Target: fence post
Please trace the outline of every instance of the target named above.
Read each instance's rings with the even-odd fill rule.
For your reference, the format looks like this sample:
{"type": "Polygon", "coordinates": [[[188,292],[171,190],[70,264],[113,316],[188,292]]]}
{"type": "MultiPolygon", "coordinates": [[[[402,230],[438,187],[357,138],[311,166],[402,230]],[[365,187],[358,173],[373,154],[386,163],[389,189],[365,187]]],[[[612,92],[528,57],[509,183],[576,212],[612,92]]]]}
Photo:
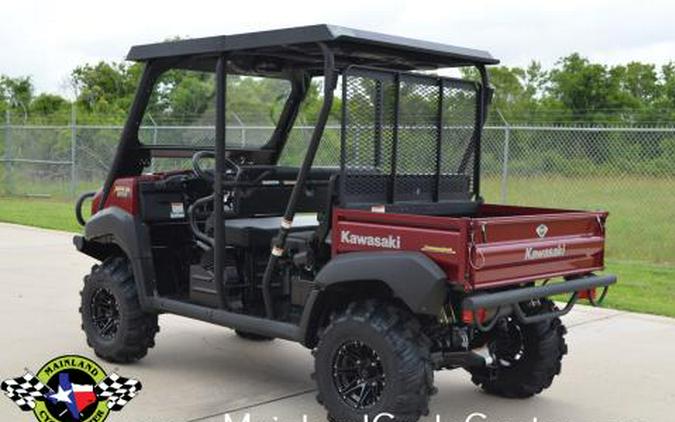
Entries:
{"type": "Polygon", "coordinates": [[[13,193],[12,178],[12,170],[13,172],[12,163],[11,138],[11,114],[9,108],[5,111],[5,125],[4,129],[5,145],[4,157],[5,161],[5,184],[6,192],[9,196],[13,193]]]}
{"type": "Polygon", "coordinates": [[[241,146],[242,148],[246,148],[247,140],[246,130],[247,130],[246,126],[243,121],[238,115],[237,113],[233,112],[232,113],[233,117],[236,119],[240,127],[241,135],[241,146]]]}
{"type": "Polygon", "coordinates": [[[77,154],[77,123],[76,104],[74,100],[71,106],[71,149],[70,153],[71,171],[71,193],[73,197],[76,195],[78,182],[77,179],[77,168],[76,164],[77,154]]]}
{"type": "Polygon", "coordinates": [[[501,203],[505,204],[507,199],[508,179],[508,170],[509,150],[510,136],[511,132],[511,128],[509,124],[505,122],[504,131],[504,137],[503,154],[502,167],[501,190],[501,203]]]}
{"type": "MultiPolygon", "coordinates": [[[[148,117],[153,126],[152,145],[155,146],[157,145],[158,137],[158,127],[156,122],[153,117],[149,114],[148,113],[148,117]]],[[[155,172],[155,162],[156,160],[151,159],[150,170],[150,172],[154,174],[155,172]]]]}

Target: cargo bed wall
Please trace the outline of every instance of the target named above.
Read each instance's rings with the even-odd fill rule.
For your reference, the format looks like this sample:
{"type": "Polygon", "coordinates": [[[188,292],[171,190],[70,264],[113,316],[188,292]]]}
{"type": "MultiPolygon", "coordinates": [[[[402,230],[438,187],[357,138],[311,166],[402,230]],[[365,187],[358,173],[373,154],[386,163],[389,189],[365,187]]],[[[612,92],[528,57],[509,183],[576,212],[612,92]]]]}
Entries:
{"type": "Polygon", "coordinates": [[[445,271],[450,283],[460,284],[465,290],[485,289],[560,276],[582,274],[602,269],[604,258],[604,224],[608,213],[490,205],[482,205],[474,218],[385,213],[348,209],[335,209],[333,214],[331,246],[333,255],[359,251],[418,251],[425,254],[445,271]]]}
{"type": "Polygon", "coordinates": [[[333,255],[359,251],[385,252],[390,251],[418,251],[427,255],[445,271],[449,281],[463,284],[467,275],[466,266],[468,250],[467,246],[468,218],[456,218],[402,214],[384,213],[350,209],[335,209],[333,214],[331,247],[333,255]]]}
{"type": "Polygon", "coordinates": [[[520,282],[601,270],[604,264],[604,226],[607,215],[605,212],[585,212],[485,205],[481,209],[478,218],[472,219],[469,238],[474,240],[470,245],[470,282],[473,288],[488,288],[520,282]]]}

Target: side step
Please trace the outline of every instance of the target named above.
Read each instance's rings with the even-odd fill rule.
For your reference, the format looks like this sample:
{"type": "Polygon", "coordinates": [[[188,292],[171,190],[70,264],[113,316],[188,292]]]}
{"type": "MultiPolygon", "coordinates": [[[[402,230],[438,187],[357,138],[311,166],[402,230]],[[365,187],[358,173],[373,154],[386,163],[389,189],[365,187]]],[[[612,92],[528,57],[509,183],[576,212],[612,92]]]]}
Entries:
{"type": "Polygon", "coordinates": [[[256,334],[275,338],[279,338],[297,342],[302,342],[302,331],[299,326],[289,323],[271,320],[266,318],[244,315],[220,309],[216,309],[166,298],[153,297],[149,299],[152,307],[157,311],[175,314],[234,329],[246,331],[256,334]]]}
{"type": "Polygon", "coordinates": [[[473,351],[459,351],[457,352],[441,352],[433,353],[431,357],[434,366],[436,370],[445,369],[450,369],[460,367],[468,369],[469,368],[487,368],[492,363],[491,359],[473,351]]]}

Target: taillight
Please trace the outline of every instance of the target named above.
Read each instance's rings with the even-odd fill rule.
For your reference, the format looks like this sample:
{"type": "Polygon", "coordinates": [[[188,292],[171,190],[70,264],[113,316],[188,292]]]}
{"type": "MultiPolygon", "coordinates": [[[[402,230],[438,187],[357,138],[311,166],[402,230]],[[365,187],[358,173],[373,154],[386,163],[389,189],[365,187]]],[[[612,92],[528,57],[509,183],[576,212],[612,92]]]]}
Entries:
{"type": "Polygon", "coordinates": [[[466,325],[471,325],[477,322],[482,323],[487,319],[487,310],[483,308],[480,308],[474,311],[468,310],[462,310],[462,320],[466,325]]]}
{"type": "Polygon", "coordinates": [[[578,299],[584,299],[591,300],[589,299],[595,300],[597,296],[597,290],[596,288],[592,288],[587,290],[579,291],[578,299]]]}

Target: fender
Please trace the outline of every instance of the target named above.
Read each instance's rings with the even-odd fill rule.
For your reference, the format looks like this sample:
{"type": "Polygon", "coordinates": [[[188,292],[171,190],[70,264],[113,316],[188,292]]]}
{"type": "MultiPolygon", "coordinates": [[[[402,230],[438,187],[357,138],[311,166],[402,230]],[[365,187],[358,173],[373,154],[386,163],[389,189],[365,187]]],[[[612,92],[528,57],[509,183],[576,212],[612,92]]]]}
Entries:
{"type": "Polygon", "coordinates": [[[95,245],[99,243],[107,243],[111,242],[118,246],[126,255],[131,263],[135,281],[139,292],[139,299],[143,307],[147,308],[150,301],[146,299],[154,293],[154,270],[152,264],[152,255],[147,227],[138,218],[119,208],[113,206],[103,209],[92,216],[87,222],[84,229],[84,237],[75,236],[74,243],[78,250],[98,259],[104,258],[96,254],[97,249],[95,245]]]}
{"type": "Polygon", "coordinates": [[[414,313],[437,316],[446,300],[447,292],[447,275],[436,263],[420,252],[404,251],[388,252],[356,252],[339,255],[328,262],[316,276],[315,281],[319,289],[324,290],[336,284],[355,281],[376,280],[385,283],[392,291],[395,296],[403,301],[414,313]]]}

